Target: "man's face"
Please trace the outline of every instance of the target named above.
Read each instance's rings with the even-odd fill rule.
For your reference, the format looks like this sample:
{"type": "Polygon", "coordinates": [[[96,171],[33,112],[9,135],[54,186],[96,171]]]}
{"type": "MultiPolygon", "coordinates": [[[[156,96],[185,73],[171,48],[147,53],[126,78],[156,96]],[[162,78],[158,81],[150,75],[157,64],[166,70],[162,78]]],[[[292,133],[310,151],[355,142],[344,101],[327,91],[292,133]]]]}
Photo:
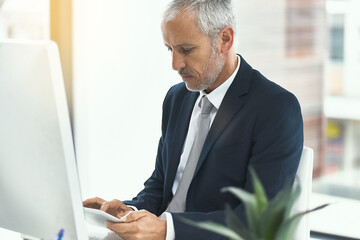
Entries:
{"type": "Polygon", "coordinates": [[[194,91],[208,90],[208,92],[212,91],[214,88],[210,87],[215,85],[219,75],[223,68],[224,64],[224,58],[219,52],[217,48],[213,48],[209,37],[200,31],[197,27],[195,17],[181,11],[175,18],[170,21],[163,23],[162,30],[164,42],[166,46],[172,53],[172,68],[180,74],[188,89],[194,91]]]}

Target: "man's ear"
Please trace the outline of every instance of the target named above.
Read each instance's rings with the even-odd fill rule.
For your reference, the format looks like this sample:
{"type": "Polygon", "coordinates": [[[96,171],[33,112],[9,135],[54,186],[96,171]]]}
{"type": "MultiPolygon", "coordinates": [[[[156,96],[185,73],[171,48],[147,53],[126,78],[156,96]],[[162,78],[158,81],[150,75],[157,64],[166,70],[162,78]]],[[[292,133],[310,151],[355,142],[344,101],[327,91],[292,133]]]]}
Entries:
{"type": "Polygon", "coordinates": [[[226,53],[232,48],[234,40],[234,30],[232,27],[228,26],[222,30],[220,34],[221,50],[222,53],[226,53]]]}

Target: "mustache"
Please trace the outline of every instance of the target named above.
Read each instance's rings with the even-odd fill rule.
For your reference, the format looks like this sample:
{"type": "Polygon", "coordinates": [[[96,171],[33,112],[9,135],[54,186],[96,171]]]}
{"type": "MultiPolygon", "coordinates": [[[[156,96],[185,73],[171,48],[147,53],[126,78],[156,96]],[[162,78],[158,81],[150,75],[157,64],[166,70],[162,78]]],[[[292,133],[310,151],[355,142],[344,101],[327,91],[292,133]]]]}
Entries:
{"type": "Polygon", "coordinates": [[[190,69],[186,68],[181,68],[183,69],[178,70],[178,74],[182,76],[190,76],[194,77],[195,75],[190,69]]]}

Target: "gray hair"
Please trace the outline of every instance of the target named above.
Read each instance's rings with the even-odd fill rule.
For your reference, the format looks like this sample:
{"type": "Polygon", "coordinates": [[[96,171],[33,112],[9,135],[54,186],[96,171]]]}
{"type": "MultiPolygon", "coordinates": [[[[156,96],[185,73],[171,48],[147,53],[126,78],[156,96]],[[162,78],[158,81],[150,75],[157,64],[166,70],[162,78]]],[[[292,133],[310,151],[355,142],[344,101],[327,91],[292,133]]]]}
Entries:
{"type": "Polygon", "coordinates": [[[236,17],[233,5],[231,0],[172,0],[169,4],[164,14],[163,23],[169,21],[176,17],[177,14],[183,9],[188,12],[195,14],[195,18],[197,19],[197,25],[200,30],[209,37],[212,43],[213,47],[215,46],[220,33],[225,27],[229,26],[233,28],[235,33],[236,27],[236,17]]]}

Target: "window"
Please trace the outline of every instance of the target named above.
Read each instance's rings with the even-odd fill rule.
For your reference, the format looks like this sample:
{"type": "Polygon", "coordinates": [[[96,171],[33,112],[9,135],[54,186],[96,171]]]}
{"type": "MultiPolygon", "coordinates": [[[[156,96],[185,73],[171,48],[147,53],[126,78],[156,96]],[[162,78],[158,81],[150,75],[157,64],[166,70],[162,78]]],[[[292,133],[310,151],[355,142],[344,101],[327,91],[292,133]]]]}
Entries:
{"type": "Polygon", "coordinates": [[[358,13],[360,9],[360,2],[356,0],[327,0],[328,57],[325,63],[325,87],[324,107],[325,123],[325,159],[321,167],[319,177],[315,178],[313,184],[313,202],[337,202],[319,213],[314,213],[312,217],[312,230],[329,233],[335,235],[360,238],[360,233],[357,228],[353,217],[355,212],[360,212],[360,151],[358,147],[360,143],[360,86],[358,79],[360,60],[360,49],[359,45],[360,33],[360,18],[358,13]]]}
{"type": "Polygon", "coordinates": [[[50,32],[49,23],[49,0],[2,0],[2,6],[0,3],[0,38],[34,39],[49,39],[50,32]]]}
{"type": "Polygon", "coordinates": [[[329,14],[328,18],[329,18],[329,56],[331,61],[338,61],[343,62],[344,56],[344,15],[340,14],[329,14]]]}

